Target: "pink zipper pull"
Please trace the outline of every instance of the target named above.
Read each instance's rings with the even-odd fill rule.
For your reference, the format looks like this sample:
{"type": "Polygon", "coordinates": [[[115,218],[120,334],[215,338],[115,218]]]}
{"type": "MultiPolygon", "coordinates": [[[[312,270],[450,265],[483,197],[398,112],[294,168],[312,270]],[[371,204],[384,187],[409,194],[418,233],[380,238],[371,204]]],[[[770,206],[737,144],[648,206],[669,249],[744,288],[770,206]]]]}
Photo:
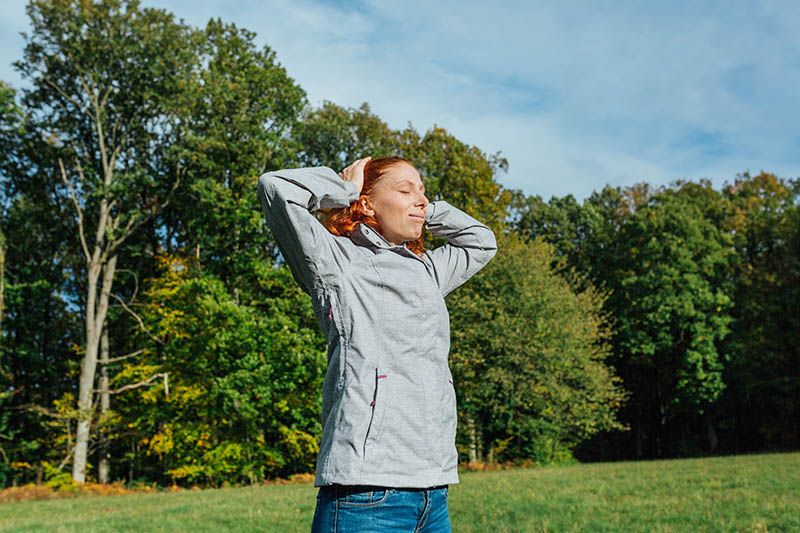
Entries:
{"type": "Polygon", "coordinates": [[[333,305],[329,306],[329,320],[332,320],[333,316],[332,318],[332,306],[333,305]]]}

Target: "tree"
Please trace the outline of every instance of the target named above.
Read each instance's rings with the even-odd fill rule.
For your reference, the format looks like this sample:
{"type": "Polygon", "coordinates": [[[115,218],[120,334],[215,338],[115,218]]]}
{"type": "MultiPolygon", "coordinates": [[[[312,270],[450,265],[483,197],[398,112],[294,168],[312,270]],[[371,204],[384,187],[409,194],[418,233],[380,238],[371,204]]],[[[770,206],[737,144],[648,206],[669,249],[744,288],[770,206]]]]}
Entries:
{"type": "Polygon", "coordinates": [[[297,287],[287,267],[276,269],[264,261],[256,273],[260,286],[258,304],[244,305],[237,303],[220,280],[199,268],[195,259],[163,258],[161,276],[148,281],[142,315],[146,328],[141,334],[147,357],[125,366],[115,379],[120,385],[152,376],[170,376],[164,387],[142,388],[120,398],[117,408],[134,442],[143,445],[147,456],[151,457],[149,477],[166,481],[211,484],[254,482],[270,477],[312,471],[318,449],[316,440],[321,432],[319,395],[325,362],[324,340],[317,327],[308,297],[297,287]]]}
{"type": "Polygon", "coordinates": [[[430,200],[445,199],[499,231],[504,227],[512,196],[511,191],[504,189],[497,180],[498,175],[508,170],[508,162],[499,153],[488,156],[478,148],[462,142],[443,128],[434,126],[422,136],[410,124],[404,131],[393,130],[377,116],[373,114],[366,102],[358,109],[347,109],[326,101],[321,108],[314,110],[309,108],[304,113],[302,121],[296,126],[293,135],[301,146],[300,164],[311,166],[328,166],[335,169],[342,169],[358,158],[368,156],[379,157],[397,155],[410,160],[418,169],[426,187],[426,193],[430,200]]]}
{"type": "Polygon", "coordinates": [[[453,323],[451,358],[461,420],[459,440],[468,450],[471,461],[483,455],[488,461],[533,458],[544,464],[566,456],[577,443],[599,431],[622,428],[614,415],[625,396],[616,377],[604,361],[609,355],[609,332],[603,324],[602,310],[603,296],[590,288],[577,295],[565,280],[550,269],[554,254],[553,248],[539,240],[527,243],[512,234],[500,237],[497,255],[487,267],[449,297],[448,305],[453,323]]]}
{"type": "MultiPolygon", "coordinates": [[[[725,387],[721,375],[727,355],[719,352],[719,346],[730,330],[732,300],[726,275],[734,258],[728,237],[706,219],[691,205],[665,195],[657,195],[633,214],[622,231],[622,238],[627,254],[619,258],[619,276],[610,287],[613,291],[609,301],[617,323],[614,342],[625,367],[623,378],[630,377],[629,386],[637,388],[638,398],[651,407],[650,415],[656,414],[661,431],[656,434],[657,453],[662,455],[667,422],[682,413],[704,415],[718,400],[725,387]]],[[[716,443],[713,428],[709,428],[710,448],[715,449],[716,443]]]]}
{"type": "Polygon", "coordinates": [[[67,290],[83,313],[85,328],[78,394],[78,421],[72,477],[84,481],[93,419],[93,396],[100,393],[102,411],[108,411],[108,368],[98,359],[111,350],[119,360],[127,350],[138,353],[127,332],[123,315],[112,308],[131,313],[139,281],[155,272],[155,256],[167,250],[192,249],[228,286],[236,298],[259,255],[270,248],[253,190],[256,176],[268,168],[286,164],[296,148],[287,135],[305,101],[303,91],[288,78],[269,49],[255,50],[253,33],[212,20],[203,32],[177,22],[163,10],[141,9],[137,1],[109,0],[82,2],[75,0],[34,0],[27,9],[33,25],[22,60],[15,64],[34,87],[24,92],[25,132],[13,153],[16,169],[10,177],[17,188],[54,190],[52,201],[70,206],[66,225],[72,232],[72,249],[82,256],[82,265],[75,265],[79,281],[67,290]],[[98,362],[101,369],[100,386],[95,390],[98,362]],[[54,169],[61,183],[51,183],[54,169]],[[118,272],[127,272],[120,282],[118,272]]]}
{"type": "Polygon", "coordinates": [[[731,429],[732,446],[745,451],[796,448],[800,442],[800,433],[796,422],[800,413],[800,271],[800,182],[782,179],[772,174],[764,172],[754,176],[745,173],[723,189],[724,215],[722,226],[731,235],[738,258],[736,268],[731,275],[735,285],[732,332],[728,345],[732,360],[725,374],[730,386],[723,401],[726,407],[725,420],[731,429]]]}
{"type": "Polygon", "coordinates": [[[65,421],[58,412],[50,409],[54,401],[71,389],[65,378],[75,370],[70,363],[74,355],[72,340],[77,331],[76,314],[64,296],[74,263],[72,255],[62,240],[71,228],[65,207],[54,201],[54,189],[47,182],[19,180],[15,177],[48,167],[36,157],[40,138],[26,127],[27,117],[14,98],[14,92],[9,86],[2,85],[3,116],[0,131],[0,173],[2,177],[2,214],[0,221],[3,248],[0,281],[2,288],[2,310],[0,346],[0,400],[3,408],[0,417],[0,445],[4,450],[0,455],[6,468],[0,467],[0,476],[13,483],[41,479],[43,464],[47,462],[59,463],[64,458],[62,447],[48,438],[51,423],[56,422],[63,427],[65,421]],[[19,157],[28,152],[35,158],[19,157]]]}
{"type": "Polygon", "coordinates": [[[728,236],[719,226],[719,195],[706,184],[678,183],[675,189],[654,189],[644,183],[623,190],[608,187],[592,195],[581,206],[570,197],[544,202],[535,197],[524,203],[516,226],[529,238],[540,236],[555,245],[566,262],[561,269],[579,291],[590,284],[609,292],[604,307],[612,335],[613,356],[609,359],[632,394],[629,403],[621,410],[621,417],[632,429],[634,456],[671,454],[685,444],[685,424],[695,416],[703,417],[711,448],[717,446],[711,411],[724,389],[723,370],[728,354],[723,341],[729,332],[732,287],[729,278],[735,259],[728,236]]]}
{"type": "MultiPolygon", "coordinates": [[[[79,417],[76,432],[72,473],[74,481],[85,481],[96,372],[101,339],[122,245],[148,220],[163,209],[184,173],[171,150],[180,136],[180,122],[176,119],[184,83],[198,62],[191,43],[197,39],[194,33],[162,10],[140,9],[135,1],[107,0],[98,3],[63,0],[32,1],[27,10],[33,26],[25,47],[24,59],[14,64],[24,77],[33,87],[22,92],[28,127],[48,142],[36,148],[56,162],[62,183],[59,190],[73,206],[72,215],[84,261],[84,295],[80,302],[84,312],[85,335],[77,402],[79,417]]],[[[14,179],[37,178],[32,175],[14,179]]]]}
{"type": "Polygon", "coordinates": [[[162,218],[165,238],[155,240],[162,243],[165,251],[184,249],[193,252],[207,270],[224,281],[236,298],[255,262],[274,246],[263,224],[263,216],[254,193],[257,177],[266,171],[289,166],[296,160],[297,143],[288,137],[305,103],[305,93],[286,73],[268,46],[260,50],[254,45],[255,33],[212,19],[205,29],[200,49],[204,68],[199,71],[192,90],[186,94],[187,112],[183,159],[190,177],[162,218]]]}
{"type": "Polygon", "coordinates": [[[398,146],[399,153],[416,164],[426,187],[428,197],[432,200],[444,199],[485,223],[498,232],[505,227],[512,196],[510,191],[505,189],[497,181],[498,174],[508,170],[508,162],[499,153],[488,156],[477,147],[466,144],[442,128],[434,126],[422,137],[410,126],[399,135],[398,146]]]}
{"type": "Polygon", "coordinates": [[[302,118],[295,127],[293,135],[300,146],[299,161],[302,166],[327,166],[334,169],[343,169],[355,160],[369,155],[375,158],[396,155],[398,132],[392,129],[376,115],[372,113],[369,106],[365,101],[358,109],[342,107],[326,100],[318,110],[308,107],[304,110],[302,118]]]}

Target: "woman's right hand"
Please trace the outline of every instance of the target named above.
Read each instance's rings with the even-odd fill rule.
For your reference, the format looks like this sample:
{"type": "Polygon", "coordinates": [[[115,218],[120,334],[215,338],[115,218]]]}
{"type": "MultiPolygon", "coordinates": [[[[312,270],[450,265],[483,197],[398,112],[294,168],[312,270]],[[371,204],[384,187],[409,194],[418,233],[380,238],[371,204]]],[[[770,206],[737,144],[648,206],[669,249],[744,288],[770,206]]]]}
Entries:
{"type": "Polygon", "coordinates": [[[364,168],[367,162],[371,161],[371,156],[354,161],[353,163],[337,174],[344,180],[351,182],[357,186],[360,194],[363,187],[364,177],[364,168]]]}

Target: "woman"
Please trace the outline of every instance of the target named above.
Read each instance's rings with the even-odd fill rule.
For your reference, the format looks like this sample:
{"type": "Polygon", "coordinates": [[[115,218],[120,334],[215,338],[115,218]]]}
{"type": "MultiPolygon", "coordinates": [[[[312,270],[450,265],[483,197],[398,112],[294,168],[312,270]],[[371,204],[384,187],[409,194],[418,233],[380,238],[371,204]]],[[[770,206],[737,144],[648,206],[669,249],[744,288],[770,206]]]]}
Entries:
{"type": "Polygon", "coordinates": [[[448,484],[458,483],[456,446],[456,396],[448,364],[449,318],[443,297],[481,269],[496,253],[495,237],[489,228],[444,201],[429,203],[419,174],[411,163],[399,157],[358,160],[338,174],[326,167],[282,170],[262,175],[257,188],[265,218],[297,282],[311,297],[315,313],[327,340],[327,370],[322,393],[322,436],[317,462],[315,486],[319,488],[312,532],[390,531],[450,531],[447,503],[448,484]],[[423,249],[423,226],[448,243],[429,252],[423,249]],[[326,212],[324,226],[312,212],[322,209],[326,212]]]}

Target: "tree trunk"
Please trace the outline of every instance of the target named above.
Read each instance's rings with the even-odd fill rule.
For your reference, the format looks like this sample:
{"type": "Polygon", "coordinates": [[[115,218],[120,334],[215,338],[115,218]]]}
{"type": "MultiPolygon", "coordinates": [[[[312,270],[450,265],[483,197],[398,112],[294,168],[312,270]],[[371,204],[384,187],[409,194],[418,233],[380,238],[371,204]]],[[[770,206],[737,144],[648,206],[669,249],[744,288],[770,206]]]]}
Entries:
{"type": "Polygon", "coordinates": [[[637,459],[643,459],[643,434],[642,423],[641,406],[637,406],[636,410],[636,414],[634,422],[634,454],[637,459]]]}
{"type": "Polygon", "coordinates": [[[4,236],[0,232],[0,334],[3,330],[2,328],[2,324],[4,313],[4,291],[5,285],[4,281],[6,249],[4,236]]]}
{"type": "Polygon", "coordinates": [[[706,411],[704,416],[707,428],[708,437],[709,441],[709,448],[711,453],[714,453],[716,451],[718,444],[718,440],[712,417],[710,413],[706,411]]]}
{"type": "Polygon", "coordinates": [[[100,396],[100,419],[103,424],[100,435],[99,457],[98,468],[98,481],[102,484],[109,484],[110,460],[108,448],[108,431],[106,418],[110,407],[109,381],[108,374],[109,346],[108,330],[107,325],[102,329],[100,360],[101,365],[100,370],[99,390],[100,396]]]}
{"type": "Polygon", "coordinates": [[[86,351],[81,367],[79,386],[78,407],[79,411],[74,454],[72,477],[75,482],[83,484],[86,480],[86,470],[91,427],[92,409],[92,404],[101,332],[105,320],[116,266],[117,256],[112,256],[105,265],[101,265],[99,260],[100,254],[97,250],[88,268],[88,283],[85,321],[86,325],[86,351]],[[97,292],[97,283],[102,272],[102,286],[99,296],[97,292]]]}
{"type": "Polygon", "coordinates": [[[469,435],[469,462],[477,462],[478,458],[478,449],[479,447],[477,434],[474,421],[471,415],[467,415],[467,424],[469,435]]]}

